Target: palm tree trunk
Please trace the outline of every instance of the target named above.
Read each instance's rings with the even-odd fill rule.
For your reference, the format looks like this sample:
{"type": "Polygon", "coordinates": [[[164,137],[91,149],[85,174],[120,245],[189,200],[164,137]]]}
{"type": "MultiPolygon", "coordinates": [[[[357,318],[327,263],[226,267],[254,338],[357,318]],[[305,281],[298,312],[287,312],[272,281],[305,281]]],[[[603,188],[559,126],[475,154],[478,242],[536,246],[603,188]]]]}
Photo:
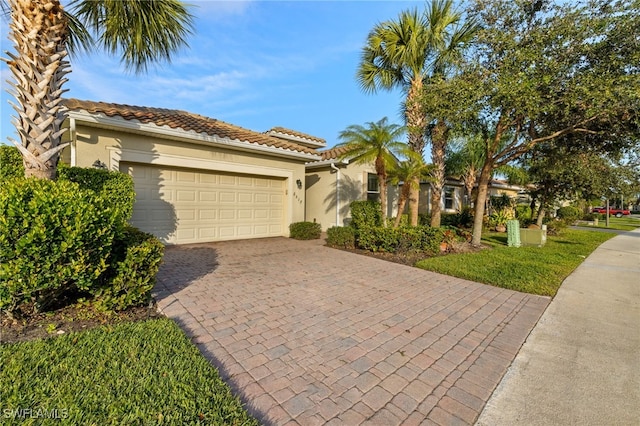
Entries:
{"type": "Polygon", "coordinates": [[[8,65],[13,75],[13,79],[10,83],[13,88],[9,93],[18,101],[12,105],[18,116],[14,121],[20,139],[19,143],[10,139],[18,148],[22,154],[26,177],[32,176],[47,179],[55,179],[57,165],[61,151],[67,144],[61,144],[61,137],[65,130],[61,128],[66,116],[66,111],[61,104],[63,91],[62,86],[67,80],[64,76],[70,72],[69,62],[65,60],[67,55],[66,46],[68,26],[62,7],[58,0],[9,0],[11,16],[9,39],[13,41],[15,53],[6,52],[10,59],[3,59],[8,65]]]}
{"type": "Polygon", "coordinates": [[[381,211],[382,217],[383,227],[387,227],[387,178],[386,174],[378,174],[378,178],[380,198],[381,211]]]}
{"type": "Polygon", "coordinates": [[[484,214],[484,207],[487,199],[488,189],[493,168],[493,165],[488,161],[486,161],[482,168],[478,184],[478,190],[475,208],[474,209],[474,220],[472,232],[472,240],[471,242],[473,246],[480,246],[482,233],[484,214]]]}
{"type": "MultiPolygon", "coordinates": [[[[423,154],[424,146],[424,136],[426,124],[426,119],[423,107],[419,100],[421,93],[423,84],[421,75],[416,75],[412,81],[407,95],[405,108],[405,115],[408,133],[409,143],[411,150],[421,155],[423,154]]],[[[419,178],[415,178],[418,182],[417,185],[411,185],[409,203],[410,226],[418,226],[419,199],[420,191],[419,178]]]]}
{"type": "Polygon", "coordinates": [[[432,152],[432,160],[434,165],[434,169],[432,173],[431,192],[431,220],[430,225],[433,227],[439,227],[441,224],[441,205],[442,193],[444,188],[445,178],[445,150],[447,139],[447,128],[446,123],[442,120],[438,120],[432,131],[431,137],[432,145],[431,154],[432,152]]]}
{"type": "Polygon", "coordinates": [[[398,209],[396,218],[394,224],[394,228],[398,227],[401,221],[402,215],[404,211],[406,204],[407,200],[410,195],[410,186],[408,182],[405,182],[403,185],[398,203],[398,209]]]}
{"type": "Polygon", "coordinates": [[[471,166],[469,168],[463,177],[463,180],[467,196],[468,196],[467,205],[474,205],[473,195],[472,195],[475,184],[477,177],[476,171],[475,167],[471,166]]]}
{"type": "Polygon", "coordinates": [[[419,207],[420,177],[414,177],[408,184],[410,185],[409,192],[409,224],[412,226],[418,226],[419,211],[418,207],[419,207]]]}

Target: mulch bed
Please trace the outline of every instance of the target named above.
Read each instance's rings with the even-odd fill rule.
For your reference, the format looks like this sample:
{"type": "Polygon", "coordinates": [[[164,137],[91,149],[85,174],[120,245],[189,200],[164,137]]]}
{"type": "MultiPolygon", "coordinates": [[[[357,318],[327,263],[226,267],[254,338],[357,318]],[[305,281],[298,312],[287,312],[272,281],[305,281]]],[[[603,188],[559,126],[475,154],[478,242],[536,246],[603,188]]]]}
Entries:
{"type": "Polygon", "coordinates": [[[133,307],[121,312],[111,313],[98,312],[90,306],[78,304],[74,304],[47,312],[23,314],[19,317],[13,318],[4,312],[0,312],[0,343],[4,344],[21,342],[53,337],[73,332],[82,331],[104,325],[111,325],[126,322],[139,321],[163,316],[157,310],[154,303],[147,306],[133,307]]]}
{"type": "MultiPolygon", "coordinates": [[[[432,257],[423,253],[414,253],[416,252],[404,253],[372,252],[367,250],[357,249],[350,249],[339,247],[327,246],[341,250],[363,255],[410,266],[414,266],[419,261],[427,258],[432,257]]],[[[449,247],[446,251],[439,254],[440,256],[444,255],[471,252],[475,252],[489,248],[489,246],[484,245],[480,247],[475,247],[468,243],[455,243],[454,245],[449,247]]]]}

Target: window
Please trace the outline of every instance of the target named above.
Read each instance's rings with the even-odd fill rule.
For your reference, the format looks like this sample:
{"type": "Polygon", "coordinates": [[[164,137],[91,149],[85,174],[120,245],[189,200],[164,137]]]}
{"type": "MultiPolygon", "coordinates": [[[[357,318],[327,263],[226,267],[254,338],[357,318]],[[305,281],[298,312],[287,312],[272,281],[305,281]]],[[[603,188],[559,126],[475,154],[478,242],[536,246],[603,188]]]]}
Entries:
{"type": "Polygon", "coordinates": [[[452,210],[454,209],[454,205],[455,189],[452,187],[445,187],[444,190],[444,209],[447,210],[452,210]]]}
{"type": "Polygon", "coordinates": [[[367,175],[367,201],[379,201],[380,194],[379,191],[380,191],[379,186],[377,174],[369,173],[367,175]]]}

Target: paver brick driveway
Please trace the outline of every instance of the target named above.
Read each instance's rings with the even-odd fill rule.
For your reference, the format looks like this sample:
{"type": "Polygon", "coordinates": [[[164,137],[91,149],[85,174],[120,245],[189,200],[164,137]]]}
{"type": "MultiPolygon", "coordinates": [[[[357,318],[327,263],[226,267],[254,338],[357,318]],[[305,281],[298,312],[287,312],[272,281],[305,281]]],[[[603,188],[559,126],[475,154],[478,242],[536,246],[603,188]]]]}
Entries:
{"type": "Polygon", "coordinates": [[[180,325],[262,423],[275,425],[358,424],[402,425],[419,424],[472,424],[551,299],[518,293],[325,247],[322,241],[300,241],[276,238],[172,247],[167,249],[154,293],[161,311],[180,325]]]}

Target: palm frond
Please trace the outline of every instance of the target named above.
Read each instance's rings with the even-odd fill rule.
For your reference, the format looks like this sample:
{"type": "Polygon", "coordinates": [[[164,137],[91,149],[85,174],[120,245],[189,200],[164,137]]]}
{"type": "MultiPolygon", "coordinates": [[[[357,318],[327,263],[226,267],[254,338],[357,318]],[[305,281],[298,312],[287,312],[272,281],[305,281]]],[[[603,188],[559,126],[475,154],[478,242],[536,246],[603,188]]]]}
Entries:
{"type": "Polygon", "coordinates": [[[193,17],[188,10],[186,5],[177,0],[130,0],[126,1],[114,0],[73,0],[70,4],[72,12],[84,25],[96,34],[98,44],[111,54],[120,56],[122,62],[127,68],[137,73],[145,71],[149,64],[169,61],[174,53],[184,46],[188,45],[186,39],[193,31],[193,17]]]}

